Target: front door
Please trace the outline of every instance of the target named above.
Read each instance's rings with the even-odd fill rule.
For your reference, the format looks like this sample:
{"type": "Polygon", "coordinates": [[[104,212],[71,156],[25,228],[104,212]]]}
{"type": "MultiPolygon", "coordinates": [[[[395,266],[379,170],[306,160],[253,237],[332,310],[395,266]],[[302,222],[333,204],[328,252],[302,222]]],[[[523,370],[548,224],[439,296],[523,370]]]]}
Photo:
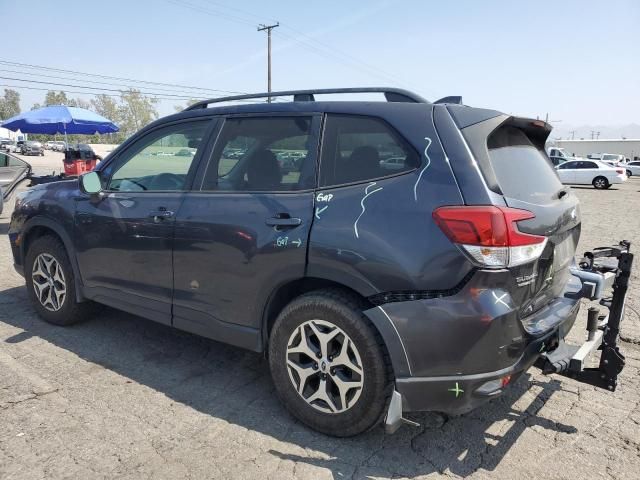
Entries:
{"type": "Polygon", "coordinates": [[[557,172],[560,179],[563,184],[571,184],[576,183],[576,177],[575,172],[577,168],[579,162],[575,161],[570,161],[564,163],[557,167],[557,172]]]}
{"type": "Polygon", "coordinates": [[[31,166],[26,162],[12,155],[5,153],[0,153],[0,191],[2,191],[3,197],[0,201],[6,200],[21,181],[26,178],[31,171],[31,166]]]}
{"type": "Polygon", "coordinates": [[[197,176],[203,179],[199,190],[188,193],[178,213],[174,245],[174,326],[249,349],[259,349],[262,309],[270,295],[280,285],[304,277],[308,237],[313,215],[316,158],[320,118],[309,115],[304,116],[245,117],[227,118],[222,126],[209,164],[197,176]]]}
{"type": "Polygon", "coordinates": [[[121,309],[167,324],[171,324],[171,305],[173,286],[172,252],[175,217],[183,200],[185,191],[189,186],[211,122],[207,119],[178,123],[156,129],[133,142],[100,170],[104,190],[99,197],[84,198],[77,202],[75,240],[80,271],[87,296],[121,309]]]}

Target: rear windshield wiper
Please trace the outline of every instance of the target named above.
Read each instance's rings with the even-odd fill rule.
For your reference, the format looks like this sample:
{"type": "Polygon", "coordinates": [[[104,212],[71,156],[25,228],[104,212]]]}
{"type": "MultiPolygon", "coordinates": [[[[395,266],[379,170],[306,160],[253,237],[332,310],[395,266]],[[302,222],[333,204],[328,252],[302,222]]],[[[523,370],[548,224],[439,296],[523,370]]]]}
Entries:
{"type": "Polygon", "coordinates": [[[561,199],[569,193],[568,191],[569,190],[564,188],[560,190],[557,195],[558,199],[561,199]]]}

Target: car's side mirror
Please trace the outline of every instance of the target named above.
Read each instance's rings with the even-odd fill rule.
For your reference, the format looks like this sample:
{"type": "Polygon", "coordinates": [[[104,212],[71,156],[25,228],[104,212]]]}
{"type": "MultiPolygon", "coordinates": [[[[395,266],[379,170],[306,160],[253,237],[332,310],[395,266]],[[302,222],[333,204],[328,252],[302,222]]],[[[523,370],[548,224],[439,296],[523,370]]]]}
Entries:
{"type": "Polygon", "coordinates": [[[96,194],[102,192],[102,186],[100,178],[98,172],[88,172],[80,177],[80,184],[81,188],[85,193],[90,194],[96,194]]]}

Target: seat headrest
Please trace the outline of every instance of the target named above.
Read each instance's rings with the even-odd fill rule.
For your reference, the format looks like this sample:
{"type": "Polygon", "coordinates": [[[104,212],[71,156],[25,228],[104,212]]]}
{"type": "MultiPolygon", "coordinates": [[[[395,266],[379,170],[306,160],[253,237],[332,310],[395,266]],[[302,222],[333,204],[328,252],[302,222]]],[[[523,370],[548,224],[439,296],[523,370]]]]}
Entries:
{"type": "Polygon", "coordinates": [[[269,190],[280,186],[282,179],[282,173],[276,157],[270,150],[266,149],[257,150],[253,155],[246,171],[248,187],[252,190],[269,190]]]}

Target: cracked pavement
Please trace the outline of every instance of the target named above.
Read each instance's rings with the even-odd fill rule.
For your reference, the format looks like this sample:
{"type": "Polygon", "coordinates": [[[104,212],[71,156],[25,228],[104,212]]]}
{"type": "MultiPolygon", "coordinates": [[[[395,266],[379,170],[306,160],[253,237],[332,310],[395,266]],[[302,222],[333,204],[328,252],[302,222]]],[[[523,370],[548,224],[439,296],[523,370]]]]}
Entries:
{"type": "MultiPolygon", "coordinates": [[[[10,204],[0,219],[0,426],[0,479],[199,479],[214,478],[317,479],[470,477],[474,479],[589,478],[637,479],[640,475],[640,293],[639,265],[635,265],[622,332],[622,348],[628,363],[613,394],[562,377],[544,376],[532,368],[501,397],[463,417],[447,418],[438,414],[410,415],[421,424],[420,428],[405,427],[390,437],[380,428],[352,439],[335,439],[313,432],[293,420],[277,401],[263,356],[183,333],[106,307],[91,320],[66,329],[41,322],[27,301],[24,280],[14,272],[7,238],[10,204]]],[[[574,189],[582,201],[583,233],[578,252],[625,238],[640,246],[640,218],[632,207],[638,205],[640,178],[635,178],[606,192],[583,187],[574,189]]],[[[571,337],[582,340],[586,318],[586,302],[571,337]]]]}

